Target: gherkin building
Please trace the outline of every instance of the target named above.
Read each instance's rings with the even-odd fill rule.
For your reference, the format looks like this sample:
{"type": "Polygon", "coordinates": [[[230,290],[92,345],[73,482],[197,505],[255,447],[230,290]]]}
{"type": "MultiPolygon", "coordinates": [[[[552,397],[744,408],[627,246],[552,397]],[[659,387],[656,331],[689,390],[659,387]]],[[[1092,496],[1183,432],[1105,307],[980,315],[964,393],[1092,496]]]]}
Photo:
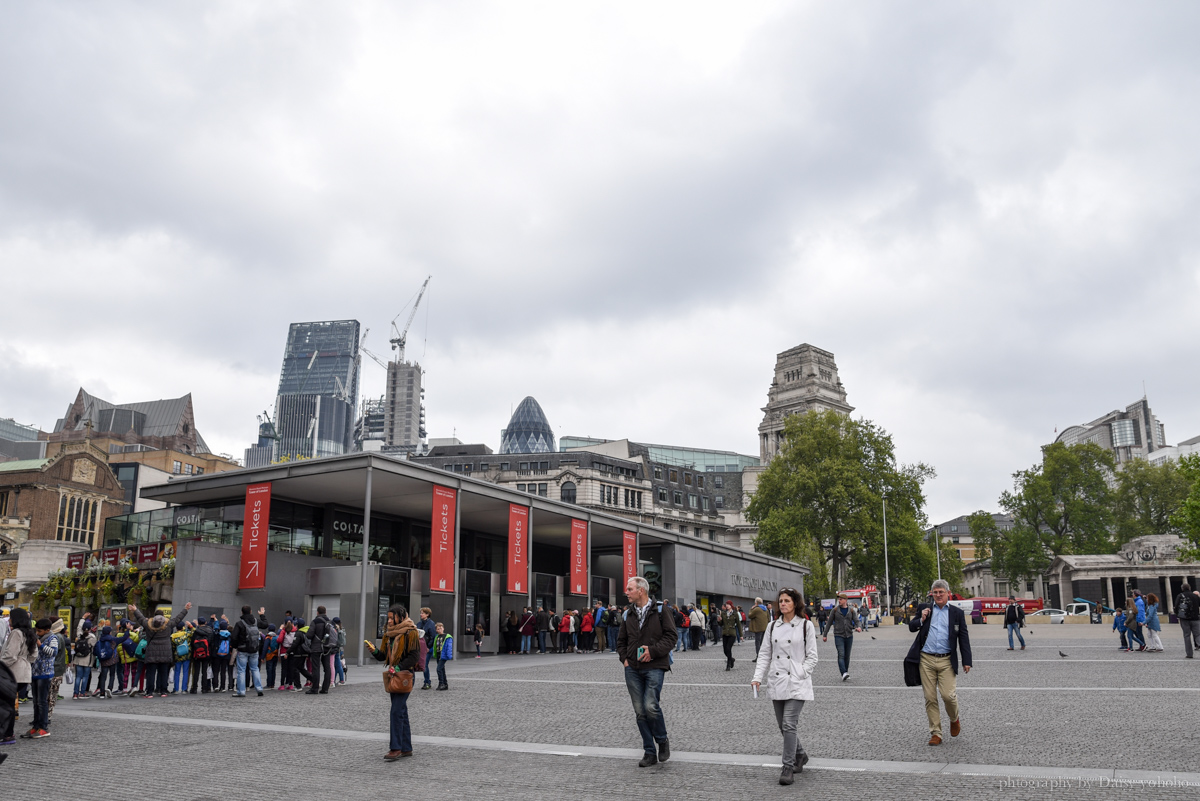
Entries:
{"type": "Polygon", "coordinates": [[[555,451],[555,439],[550,426],[541,407],[533,397],[526,397],[517,407],[506,428],[502,430],[500,453],[546,453],[555,451]]]}

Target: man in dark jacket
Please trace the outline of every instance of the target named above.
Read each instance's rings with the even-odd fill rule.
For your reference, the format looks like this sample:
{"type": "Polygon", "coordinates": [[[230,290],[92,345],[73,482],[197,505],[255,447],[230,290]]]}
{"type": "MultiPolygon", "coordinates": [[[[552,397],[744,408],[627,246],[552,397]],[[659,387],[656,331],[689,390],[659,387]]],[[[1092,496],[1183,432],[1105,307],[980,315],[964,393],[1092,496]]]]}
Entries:
{"type": "Polygon", "coordinates": [[[910,631],[919,632],[905,661],[919,660],[920,677],[925,699],[925,706],[931,734],[928,744],[932,746],[941,745],[942,734],[938,696],[939,690],[949,718],[951,737],[960,734],[959,707],[956,695],[956,680],[959,664],[957,651],[961,651],[964,673],[970,673],[972,658],[965,616],[961,609],[949,604],[950,590],[947,582],[940,579],[933,583],[931,590],[933,604],[921,604],[909,625],[910,631]]]}
{"type": "Polygon", "coordinates": [[[1009,602],[1005,612],[1005,624],[1008,634],[1009,645],[1007,650],[1014,650],[1013,635],[1015,631],[1020,643],[1021,650],[1025,650],[1025,642],[1019,629],[1024,625],[1025,617],[1023,605],[1017,602],[1014,595],[1009,595],[1009,602]]]}
{"type": "Polygon", "coordinates": [[[193,633],[191,650],[192,656],[192,664],[190,668],[190,694],[196,694],[198,685],[203,693],[209,693],[212,685],[209,676],[210,670],[218,670],[214,657],[216,649],[216,637],[214,629],[205,618],[198,618],[196,626],[193,633]],[[199,641],[204,641],[205,645],[197,646],[199,641]]]}
{"type": "Polygon", "coordinates": [[[677,638],[677,630],[669,610],[665,613],[650,599],[648,582],[644,577],[636,576],[628,580],[625,591],[631,603],[618,634],[617,653],[625,668],[625,679],[632,701],[644,747],[644,755],[638,767],[646,767],[670,759],[669,742],[659,700],[666,672],[670,669],[671,654],[677,638]]]}
{"type": "Polygon", "coordinates": [[[236,681],[234,697],[245,697],[247,685],[246,672],[248,669],[259,697],[263,696],[259,665],[259,653],[264,634],[268,629],[268,622],[265,613],[265,608],[261,607],[257,618],[252,614],[250,605],[244,605],[241,609],[241,616],[235,625],[232,636],[232,645],[237,650],[236,663],[236,681]]]}
{"type": "Polygon", "coordinates": [[[326,614],[326,609],[323,605],[317,607],[317,614],[310,623],[308,634],[311,654],[312,676],[312,687],[305,694],[327,694],[332,673],[331,665],[327,651],[324,647],[328,632],[336,643],[336,632],[326,614]],[[322,679],[322,665],[325,669],[322,679]]]}
{"type": "Polygon", "coordinates": [[[536,624],[539,648],[539,654],[546,654],[546,646],[547,636],[550,630],[550,616],[546,611],[544,607],[539,606],[536,616],[536,624]]]}

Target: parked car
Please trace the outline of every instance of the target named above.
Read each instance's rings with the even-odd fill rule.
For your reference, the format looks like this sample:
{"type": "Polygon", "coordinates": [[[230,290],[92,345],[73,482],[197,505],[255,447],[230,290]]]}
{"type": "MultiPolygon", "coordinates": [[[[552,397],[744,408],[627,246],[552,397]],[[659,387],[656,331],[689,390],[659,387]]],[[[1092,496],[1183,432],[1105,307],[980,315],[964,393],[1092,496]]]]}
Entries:
{"type": "Polygon", "coordinates": [[[1056,623],[1061,624],[1065,623],[1066,611],[1057,609],[1051,609],[1047,608],[1034,612],[1028,617],[1049,617],[1051,623],[1056,623]]]}

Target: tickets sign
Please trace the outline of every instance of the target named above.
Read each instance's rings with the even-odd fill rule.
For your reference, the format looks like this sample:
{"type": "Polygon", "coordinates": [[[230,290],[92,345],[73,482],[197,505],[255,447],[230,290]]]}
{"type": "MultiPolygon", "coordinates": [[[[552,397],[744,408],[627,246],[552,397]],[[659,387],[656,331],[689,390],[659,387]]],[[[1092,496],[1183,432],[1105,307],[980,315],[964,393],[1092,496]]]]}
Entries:
{"type": "Polygon", "coordinates": [[[509,510],[507,584],[508,591],[514,593],[528,593],[528,582],[529,507],[510,504],[509,510]]]}
{"type": "Polygon", "coordinates": [[[623,531],[623,562],[624,568],[623,572],[624,580],[624,584],[622,588],[627,587],[630,579],[638,576],[637,559],[637,536],[635,532],[623,531]]]}
{"type": "Polygon", "coordinates": [[[265,585],[265,574],[271,495],[271,482],[247,485],[245,497],[245,512],[238,589],[263,589],[265,585]]]}
{"type": "Polygon", "coordinates": [[[455,489],[434,485],[432,492],[430,591],[454,593],[455,589],[455,539],[456,499],[457,493],[455,489]]]}
{"type": "Polygon", "coordinates": [[[571,523],[570,558],[570,595],[587,596],[588,578],[587,551],[588,526],[587,522],[573,519],[571,523]]]}

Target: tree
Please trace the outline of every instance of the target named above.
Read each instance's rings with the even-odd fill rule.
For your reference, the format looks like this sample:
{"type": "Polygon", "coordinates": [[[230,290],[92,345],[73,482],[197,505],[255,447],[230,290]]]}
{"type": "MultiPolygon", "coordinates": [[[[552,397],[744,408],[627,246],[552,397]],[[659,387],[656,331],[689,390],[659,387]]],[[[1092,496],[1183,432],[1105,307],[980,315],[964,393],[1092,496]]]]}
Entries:
{"type": "Polygon", "coordinates": [[[1110,452],[1093,443],[1088,442],[1069,446],[1059,443],[1044,446],[1042,463],[1014,474],[1014,492],[1004,492],[1000,497],[1000,506],[1014,518],[1015,526],[1006,539],[1036,537],[1051,555],[1115,553],[1117,545],[1110,533],[1112,521],[1112,492],[1107,481],[1115,471],[1115,463],[1110,452]]]}
{"type": "Polygon", "coordinates": [[[1200,454],[1190,454],[1180,459],[1178,470],[1183,477],[1191,483],[1187,495],[1172,518],[1172,522],[1178,529],[1180,534],[1191,543],[1191,547],[1181,549],[1180,558],[1191,560],[1200,560],[1200,454]]]}
{"type": "Polygon", "coordinates": [[[882,521],[883,497],[887,497],[888,535],[892,574],[920,586],[936,569],[929,546],[923,542],[924,507],[923,482],[934,475],[933,469],[923,464],[898,466],[891,436],[868,420],[853,420],[832,410],[790,416],[785,423],[783,449],[761,474],[745,515],[760,528],[754,545],[761,552],[793,559],[804,549],[815,547],[822,563],[829,562],[834,570],[829,584],[841,588],[848,578],[882,584],[885,576],[882,521]]]}
{"type": "Polygon", "coordinates": [[[981,510],[968,517],[968,526],[976,546],[977,559],[991,559],[992,574],[1005,579],[1013,585],[1042,575],[1052,560],[1036,531],[1024,524],[1016,524],[1010,531],[1001,531],[992,515],[981,510]]]}
{"type": "Polygon", "coordinates": [[[1121,545],[1135,538],[1151,535],[1178,534],[1180,526],[1173,520],[1187,498],[1194,481],[1189,475],[1171,460],[1156,466],[1138,458],[1128,463],[1118,475],[1118,484],[1114,498],[1114,509],[1117,543],[1121,545]]]}

